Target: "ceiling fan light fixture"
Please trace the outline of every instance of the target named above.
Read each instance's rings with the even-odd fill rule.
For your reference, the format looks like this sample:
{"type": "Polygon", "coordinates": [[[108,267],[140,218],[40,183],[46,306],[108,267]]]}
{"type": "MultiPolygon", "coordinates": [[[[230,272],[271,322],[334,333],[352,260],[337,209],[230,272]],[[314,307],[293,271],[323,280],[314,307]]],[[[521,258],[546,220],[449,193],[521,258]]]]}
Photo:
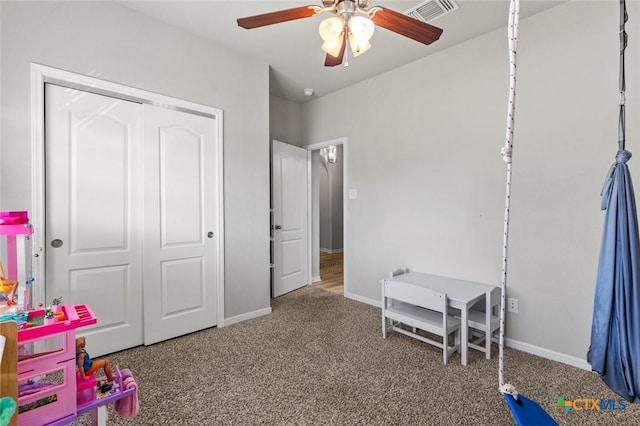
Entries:
{"type": "MultiPolygon", "coordinates": [[[[334,67],[341,64],[348,66],[348,49],[345,49],[348,36],[354,56],[358,56],[368,50],[371,46],[369,41],[373,35],[376,26],[380,27],[423,44],[428,45],[439,39],[443,30],[409,16],[384,7],[377,6],[369,7],[371,0],[322,0],[322,6],[301,6],[237,19],[238,25],[243,28],[250,29],[311,17],[324,12],[330,12],[335,15],[320,22],[318,30],[323,42],[322,49],[327,53],[324,64],[327,67],[334,67]]],[[[434,2],[448,3],[454,0],[426,0],[425,3],[434,2]]]]}
{"type": "Polygon", "coordinates": [[[342,33],[344,29],[344,21],[339,17],[335,16],[330,18],[329,18],[322,21],[319,26],[319,33],[324,42],[329,42],[334,41],[339,38],[342,33]]]}

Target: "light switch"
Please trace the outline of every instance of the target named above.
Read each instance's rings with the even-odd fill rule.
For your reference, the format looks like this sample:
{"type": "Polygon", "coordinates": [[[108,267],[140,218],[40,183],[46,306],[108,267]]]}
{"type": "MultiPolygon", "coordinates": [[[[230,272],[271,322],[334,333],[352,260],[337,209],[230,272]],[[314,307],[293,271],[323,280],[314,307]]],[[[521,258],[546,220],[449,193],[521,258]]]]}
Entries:
{"type": "Polygon", "coordinates": [[[349,199],[357,199],[357,190],[355,189],[349,189],[348,195],[349,199]]]}

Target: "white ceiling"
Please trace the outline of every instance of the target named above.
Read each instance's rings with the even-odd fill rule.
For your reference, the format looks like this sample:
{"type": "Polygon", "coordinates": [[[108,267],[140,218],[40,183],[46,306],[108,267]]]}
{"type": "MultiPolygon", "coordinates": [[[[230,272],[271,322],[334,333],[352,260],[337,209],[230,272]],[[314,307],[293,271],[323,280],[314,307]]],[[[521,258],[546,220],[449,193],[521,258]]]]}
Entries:
{"type": "MultiPolygon", "coordinates": [[[[325,13],[307,18],[249,30],[238,27],[236,22],[237,18],[308,5],[321,5],[321,0],[273,1],[223,1],[219,0],[197,1],[182,0],[158,1],[120,0],[127,7],[176,27],[205,38],[219,45],[250,57],[258,58],[270,64],[270,94],[299,103],[310,100],[303,93],[304,88],[313,88],[316,97],[325,95],[355,83],[396,68],[485,33],[507,25],[509,0],[453,0],[459,5],[459,9],[430,23],[445,30],[439,40],[428,46],[378,27],[371,41],[372,49],[357,58],[350,58],[348,66],[324,67],[325,54],[320,47],[322,42],[318,33],[318,24],[329,15],[325,13]]],[[[521,19],[557,5],[564,1],[544,0],[521,0],[520,13],[521,19]]],[[[370,4],[386,7],[399,12],[404,12],[422,1],[374,1],[370,4]]]]}

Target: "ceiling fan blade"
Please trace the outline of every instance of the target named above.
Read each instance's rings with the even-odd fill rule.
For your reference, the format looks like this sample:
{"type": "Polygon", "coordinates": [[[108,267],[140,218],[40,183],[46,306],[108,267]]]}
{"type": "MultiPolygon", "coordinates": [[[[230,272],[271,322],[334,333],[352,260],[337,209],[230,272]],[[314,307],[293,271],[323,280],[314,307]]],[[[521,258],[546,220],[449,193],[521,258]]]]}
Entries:
{"type": "Polygon", "coordinates": [[[315,6],[302,6],[295,8],[289,9],[252,16],[237,19],[237,22],[240,27],[247,29],[251,29],[283,22],[310,17],[316,14],[318,8],[315,6]]]}
{"type": "Polygon", "coordinates": [[[384,28],[422,43],[428,45],[437,40],[438,40],[443,31],[439,28],[415,19],[401,13],[385,8],[379,8],[371,19],[377,25],[384,28]]]}
{"type": "Polygon", "coordinates": [[[342,63],[345,52],[347,39],[347,35],[346,31],[343,31],[343,39],[341,47],[337,57],[335,57],[329,54],[326,55],[325,66],[329,67],[333,67],[341,64],[342,63]]]}

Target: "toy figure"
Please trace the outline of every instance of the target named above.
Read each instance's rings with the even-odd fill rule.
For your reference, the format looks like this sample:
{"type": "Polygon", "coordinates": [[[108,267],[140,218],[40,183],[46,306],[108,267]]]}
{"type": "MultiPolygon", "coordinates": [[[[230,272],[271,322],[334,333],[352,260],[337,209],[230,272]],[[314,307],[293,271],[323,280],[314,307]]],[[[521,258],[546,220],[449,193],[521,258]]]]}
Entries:
{"type": "Polygon", "coordinates": [[[103,368],[105,374],[108,382],[112,382],[114,378],[109,360],[104,359],[92,360],[91,358],[84,348],[86,342],[84,337],[76,338],[76,355],[77,367],[83,379],[87,380],[87,376],[92,374],[99,369],[103,368]]]}
{"type": "Polygon", "coordinates": [[[15,294],[18,287],[18,281],[10,280],[5,276],[5,272],[4,267],[0,260],[0,302],[5,302],[9,304],[13,303],[15,294]]]}

